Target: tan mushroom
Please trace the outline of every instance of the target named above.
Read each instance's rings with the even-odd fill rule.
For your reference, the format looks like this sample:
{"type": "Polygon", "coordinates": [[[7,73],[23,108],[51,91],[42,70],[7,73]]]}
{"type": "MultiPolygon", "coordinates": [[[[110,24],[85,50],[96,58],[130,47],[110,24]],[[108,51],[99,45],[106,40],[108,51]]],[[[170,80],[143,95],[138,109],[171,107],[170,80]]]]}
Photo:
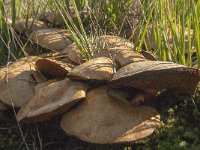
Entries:
{"type": "Polygon", "coordinates": [[[107,89],[100,88],[91,91],[86,95],[86,100],[74,109],[66,113],[63,117],[60,124],[62,129],[68,134],[76,137],[84,141],[101,144],[121,143],[130,142],[141,139],[148,136],[152,134],[157,127],[159,126],[160,122],[160,116],[156,110],[151,107],[147,106],[136,106],[134,107],[129,104],[119,100],[114,99],[108,96],[107,89]]]}
{"type": "Polygon", "coordinates": [[[69,78],[72,79],[84,80],[103,81],[101,82],[106,81],[112,80],[111,79],[114,73],[115,68],[111,59],[105,57],[101,57],[92,59],[91,60],[80,65],[75,67],[68,75],[69,78]]]}
{"type": "Polygon", "coordinates": [[[45,22],[35,20],[32,18],[28,19],[29,20],[24,19],[16,20],[15,25],[15,29],[18,33],[22,34],[26,33],[29,34],[33,31],[42,29],[47,28],[44,23],[45,22]]]}
{"type": "Polygon", "coordinates": [[[81,64],[85,62],[85,61],[82,56],[80,50],[76,44],[77,43],[74,43],[68,46],[60,53],[65,54],[66,54],[69,59],[72,59],[70,60],[77,64],[81,64]]]}
{"type": "Polygon", "coordinates": [[[165,89],[178,91],[190,94],[193,93],[200,79],[200,73],[198,69],[188,67],[170,62],[154,61],[142,61],[140,62],[132,63],[118,70],[114,75],[112,80],[112,84],[115,86],[125,86],[146,90],[150,89],[151,90],[160,90],[165,89]]]}
{"type": "Polygon", "coordinates": [[[104,36],[101,36],[95,39],[97,40],[94,41],[94,45],[95,44],[97,49],[99,50],[103,49],[112,48],[122,47],[131,48],[133,49],[134,48],[134,44],[126,39],[123,38],[118,36],[106,35],[102,35],[104,36]]]}
{"type": "MultiPolygon", "coordinates": [[[[118,48],[121,49],[130,49],[134,48],[134,44],[125,39],[117,36],[108,35],[104,35],[95,39],[89,38],[89,40],[92,45],[93,53],[95,54],[102,51],[102,49],[118,48]]],[[[75,42],[73,44],[65,48],[62,52],[63,54],[67,54],[67,55],[71,60],[77,64],[81,64],[85,62],[84,58],[83,58],[79,49],[75,42]]],[[[101,57],[103,56],[99,56],[97,57],[101,57]]]]}
{"type": "Polygon", "coordinates": [[[53,60],[43,58],[38,60],[35,63],[36,66],[39,71],[45,76],[51,78],[61,78],[61,79],[66,77],[66,76],[70,71],[71,69],[68,64],[64,63],[59,61],[53,60]]]}
{"type": "Polygon", "coordinates": [[[43,121],[47,120],[57,115],[67,111],[70,108],[79,101],[85,98],[86,94],[87,86],[84,84],[79,82],[71,81],[67,79],[61,81],[50,84],[39,89],[33,98],[26,104],[21,108],[17,115],[17,120],[22,123],[25,122],[32,123],[30,122],[43,121]]]}
{"type": "Polygon", "coordinates": [[[40,74],[35,70],[34,62],[39,58],[37,57],[31,57],[27,58],[23,58],[12,64],[7,67],[3,68],[0,69],[0,100],[7,105],[11,106],[13,105],[16,107],[20,107],[25,103],[31,98],[34,96],[34,88],[36,84],[44,81],[44,80],[40,74]]]}
{"type": "Polygon", "coordinates": [[[101,57],[106,57],[111,58],[121,67],[128,65],[128,64],[140,61],[144,61],[145,59],[145,57],[139,53],[136,52],[129,48],[123,47],[119,47],[115,48],[110,48],[101,50],[100,52],[94,55],[94,58],[101,57]]]}
{"type": "Polygon", "coordinates": [[[44,29],[38,30],[32,33],[30,37],[33,41],[42,47],[49,50],[54,50],[58,51],[63,50],[63,49],[73,43],[72,42],[71,36],[68,30],[63,29],[59,29],[53,28],[51,29],[44,29]]]}

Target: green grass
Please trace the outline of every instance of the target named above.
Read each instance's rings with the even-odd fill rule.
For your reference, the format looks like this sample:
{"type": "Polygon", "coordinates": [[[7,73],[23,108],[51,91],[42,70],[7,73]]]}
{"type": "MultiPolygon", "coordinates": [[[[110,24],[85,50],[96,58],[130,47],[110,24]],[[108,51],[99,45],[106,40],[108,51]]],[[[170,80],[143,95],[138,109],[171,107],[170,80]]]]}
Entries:
{"type": "Polygon", "coordinates": [[[138,6],[136,11],[133,7],[134,0],[125,0],[121,1],[113,0],[103,0],[105,1],[97,0],[69,0],[57,1],[49,0],[41,0],[38,5],[35,0],[25,3],[21,0],[12,0],[9,9],[5,11],[4,1],[1,0],[0,4],[1,8],[0,10],[1,16],[0,16],[1,46],[0,50],[1,54],[1,60],[2,60],[11,53],[12,55],[17,57],[19,51],[15,50],[18,49],[15,34],[10,30],[5,21],[9,15],[12,19],[12,29],[14,26],[16,19],[23,18],[27,19],[31,17],[36,18],[42,13],[47,10],[57,10],[61,15],[62,20],[63,18],[64,27],[68,28],[75,42],[79,48],[83,57],[88,61],[93,55],[90,41],[88,40],[88,36],[92,36],[96,37],[106,33],[125,36],[125,32],[132,30],[132,35],[130,40],[134,42],[137,52],[144,48],[148,51],[151,51],[159,60],[176,62],[184,65],[193,66],[192,57],[192,50],[194,46],[196,50],[197,63],[196,66],[200,67],[200,30],[199,26],[200,6],[200,2],[196,0],[176,0],[172,1],[164,0],[151,0],[153,1],[143,0],[138,6]],[[188,36],[185,38],[185,29],[188,29],[188,36]],[[154,50],[152,50],[151,43],[154,43],[154,50]],[[149,32],[149,26],[151,26],[151,32],[149,32]],[[137,24],[133,27],[133,23],[137,24]],[[193,29],[193,33],[189,31],[193,29]]]}

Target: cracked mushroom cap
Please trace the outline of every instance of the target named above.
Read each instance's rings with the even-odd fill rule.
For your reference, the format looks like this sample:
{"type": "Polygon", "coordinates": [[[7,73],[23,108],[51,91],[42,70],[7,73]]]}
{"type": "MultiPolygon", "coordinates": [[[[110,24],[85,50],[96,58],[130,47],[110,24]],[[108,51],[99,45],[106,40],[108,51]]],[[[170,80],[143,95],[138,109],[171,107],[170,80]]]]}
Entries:
{"type": "Polygon", "coordinates": [[[176,91],[178,91],[190,94],[194,92],[198,83],[200,79],[200,73],[198,69],[188,67],[174,63],[170,62],[154,61],[142,61],[140,62],[135,62],[123,67],[116,72],[113,77],[112,81],[112,85],[116,87],[117,86],[124,86],[145,90],[159,90],[166,89],[176,91]]]}
{"type": "Polygon", "coordinates": [[[36,66],[39,71],[45,76],[51,78],[65,78],[68,73],[69,73],[71,69],[68,64],[60,62],[61,61],[52,60],[43,58],[38,60],[35,63],[36,66]]]}
{"type": "Polygon", "coordinates": [[[85,84],[78,82],[66,79],[48,85],[39,89],[33,98],[26,104],[20,109],[17,115],[17,119],[20,123],[24,123],[24,122],[28,123],[40,121],[44,121],[50,119],[55,116],[67,111],[70,108],[75,104],[81,100],[85,98],[86,94],[87,87],[85,84]]]}
{"type": "Polygon", "coordinates": [[[103,57],[99,57],[90,60],[80,65],[75,67],[68,75],[68,76],[70,79],[85,80],[102,81],[107,81],[111,80],[113,75],[115,71],[115,66],[114,68],[113,61],[109,58],[103,57]]]}
{"type": "Polygon", "coordinates": [[[84,141],[94,143],[102,144],[121,143],[130,142],[141,139],[152,134],[157,127],[159,126],[160,122],[160,116],[157,111],[153,108],[148,106],[136,106],[134,107],[127,103],[113,98],[109,97],[107,93],[107,89],[99,88],[100,89],[95,89],[89,92],[86,97],[86,100],[74,109],[66,113],[63,117],[60,124],[61,127],[67,134],[72,135],[84,141]]]}
{"type": "Polygon", "coordinates": [[[34,96],[35,92],[34,91],[34,87],[39,83],[43,82],[44,80],[41,76],[35,69],[34,62],[38,59],[40,59],[37,57],[31,57],[27,58],[23,58],[12,64],[0,69],[0,100],[7,105],[10,106],[14,105],[14,107],[20,107],[30,99],[34,96]]]}

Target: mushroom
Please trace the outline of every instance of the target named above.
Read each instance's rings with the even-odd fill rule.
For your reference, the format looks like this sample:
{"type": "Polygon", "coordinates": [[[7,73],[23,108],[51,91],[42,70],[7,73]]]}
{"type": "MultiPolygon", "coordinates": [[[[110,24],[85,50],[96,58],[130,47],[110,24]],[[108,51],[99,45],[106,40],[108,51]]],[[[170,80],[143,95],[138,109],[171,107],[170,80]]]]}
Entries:
{"type": "Polygon", "coordinates": [[[144,56],[139,53],[136,52],[129,48],[129,49],[125,47],[119,47],[115,48],[110,48],[101,50],[100,52],[94,55],[94,58],[101,57],[106,57],[111,58],[118,64],[119,64],[120,67],[122,67],[134,62],[143,61],[145,60],[144,56]]]}
{"type": "Polygon", "coordinates": [[[53,28],[51,29],[44,29],[38,30],[32,33],[30,37],[33,41],[42,47],[49,50],[54,50],[58,51],[63,50],[63,49],[73,43],[72,42],[71,36],[68,30],[62,29],[53,28]]]}
{"type": "Polygon", "coordinates": [[[114,68],[113,61],[111,59],[104,57],[99,57],[90,60],[80,65],[75,67],[68,75],[68,76],[70,79],[83,80],[87,80],[98,81],[102,82],[111,80],[113,75],[115,71],[115,66],[114,68]]]}
{"type": "Polygon", "coordinates": [[[10,106],[20,107],[30,99],[34,96],[34,87],[39,83],[43,82],[44,80],[41,75],[37,72],[35,68],[34,63],[40,57],[30,57],[28,58],[23,58],[12,64],[0,69],[0,100],[7,105],[10,106]]]}
{"type": "Polygon", "coordinates": [[[35,64],[37,68],[44,76],[52,78],[65,78],[68,73],[70,72],[71,68],[68,66],[72,66],[65,63],[59,61],[53,60],[43,58],[38,60],[35,63],[35,64]]]}
{"type": "Polygon", "coordinates": [[[44,121],[50,119],[55,116],[64,112],[65,112],[75,104],[81,100],[85,98],[86,94],[87,87],[85,84],[78,82],[66,79],[53,83],[52,83],[39,89],[33,98],[26,104],[20,109],[17,115],[17,120],[21,123],[27,122],[32,123],[30,122],[44,121]]]}
{"type": "Polygon", "coordinates": [[[157,111],[153,108],[148,106],[137,106],[133,107],[128,103],[109,97],[107,93],[107,89],[103,88],[99,88],[90,91],[87,93],[86,100],[82,102],[79,106],[72,110],[64,114],[60,124],[61,127],[67,134],[72,135],[84,141],[88,142],[101,144],[122,143],[135,141],[151,135],[154,131],[159,126],[160,122],[160,116],[157,111]]]}
{"type": "Polygon", "coordinates": [[[134,48],[134,44],[126,39],[123,38],[118,36],[108,35],[103,35],[97,38],[96,39],[93,43],[97,46],[96,47],[98,50],[110,48],[115,48],[119,47],[123,46],[121,47],[131,48],[133,49],[134,48]]]}
{"type": "Polygon", "coordinates": [[[45,22],[35,20],[32,18],[27,19],[29,20],[24,19],[16,20],[14,29],[19,33],[22,34],[28,33],[29,34],[33,31],[42,29],[47,28],[44,23],[45,22]]]}
{"type": "Polygon", "coordinates": [[[191,94],[195,91],[196,86],[198,83],[200,79],[199,70],[197,69],[188,67],[174,63],[170,62],[154,61],[140,61],[142,62],[138,62],[132,63],[118,70],[114,75],[112,81],[112,85],[115,86],[124,86],[131,87],[144,90],[161,90],[163,89],[174,90],[191,94]]]}
{"type": "Polygon", "coordinates": [[[74,43],[68,46],[62,51],[61,50],[61,54],[63,54],[67,55],[68,58],[72,60],[70,61],[72,61],[77,64],[81,64],[85,62],[85,61],[82,56],[81,53],[81,52],[77,45],[75,44],[77,43],[74,43]]]}

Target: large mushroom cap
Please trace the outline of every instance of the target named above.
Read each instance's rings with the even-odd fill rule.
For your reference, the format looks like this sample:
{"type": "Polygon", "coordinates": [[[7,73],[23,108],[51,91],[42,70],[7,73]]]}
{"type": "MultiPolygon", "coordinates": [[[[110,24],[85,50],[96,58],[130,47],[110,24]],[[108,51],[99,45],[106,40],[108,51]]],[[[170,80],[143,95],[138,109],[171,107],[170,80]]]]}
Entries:
{"type": "Polygon", "coordinates": [[[31,57],[27,58],[23,58],[12,64],[7,67],[0,69],[0,100],[7,105],[11,106],[13,105],[16,107],[20,107],[25,103],[31,98],[33,97],[34,93],[34,88],[36,84],[44,81],[43,79],[38,72],[35,71],[34,62],[39,58],[37,57],[31,57]]]}
{"type": "Polygon", "coordinates": [[[80,65],[75,67],[72,71],[68,74],[69,78],[73,79],[84,80],[92,80],[107,81],[111,80],[112,77],[114,73],[114,68],[113,61],[111,59],[104,57],[99,57],[97,58],[91,59],[91,60],[80,65]]]}
{"type": "Polygon", "coordinates": [[[46,87],[40,88],[33,98],[26,104],[21,108],[17,115],[17,120],[20,122],[32,122],[48,120],[49,119],[56,115],[60,114],[67,111],[69,108],[82,99],[85,98],[86,94],[87,87],[86,85],[79,82],[71,81],[67,79],[61,81],[50,84],[46,87]]]}
{"type": "Polygon", "coordinates": [[[62,119],[60,124],[62,129],[68,134],[75,136],[80,139],[88,142],[101,144],[120,143],[129,142],[137,140],[143,138],[152,134],[155,129],[159,126],[160,120],[159,122],[160,117],[157,111],[151,107],[145,106],[138,106],[134,107],[129,104],[119,100],[114,99],[108,96],[106,89],[100,88],[91,91],[86,95],[86,100],[74,109],[66,113],[62,119]]]}
{"type": "Polygon", "coordinates": [[[143,62],[138,62],[132,63],[118,70],[114,75],[112,81],[114,86],[115,85],[122,85],[139,89],[151,89],[160,90],[162,89],[177,90],[181,92],[189,93],[189,94],[193,93],[200,78],[199,71],[198,69],[188,67],[170,62],[154,61],[141,61],[143,62]]]}
{"type": "Polygon", "coordinates": [[[38,30],[32,33],[30,38],[36,43],[42,47],[49,50],[56,50],[58,51],[63,50],[63,49],[73,43],[72,42],[71,36],[68,30],[52,28],[53,29],[44,29],[38,30]]]}
{"type": "Polygon", "coordinates": [[[71,68],[65,63],[64,63],[54,60],[46,59],[45,58],[37,60],[35,64],[38,70],[45,76],[52,78],[65,78],[68,73],[70,72],[71,68]]]}

